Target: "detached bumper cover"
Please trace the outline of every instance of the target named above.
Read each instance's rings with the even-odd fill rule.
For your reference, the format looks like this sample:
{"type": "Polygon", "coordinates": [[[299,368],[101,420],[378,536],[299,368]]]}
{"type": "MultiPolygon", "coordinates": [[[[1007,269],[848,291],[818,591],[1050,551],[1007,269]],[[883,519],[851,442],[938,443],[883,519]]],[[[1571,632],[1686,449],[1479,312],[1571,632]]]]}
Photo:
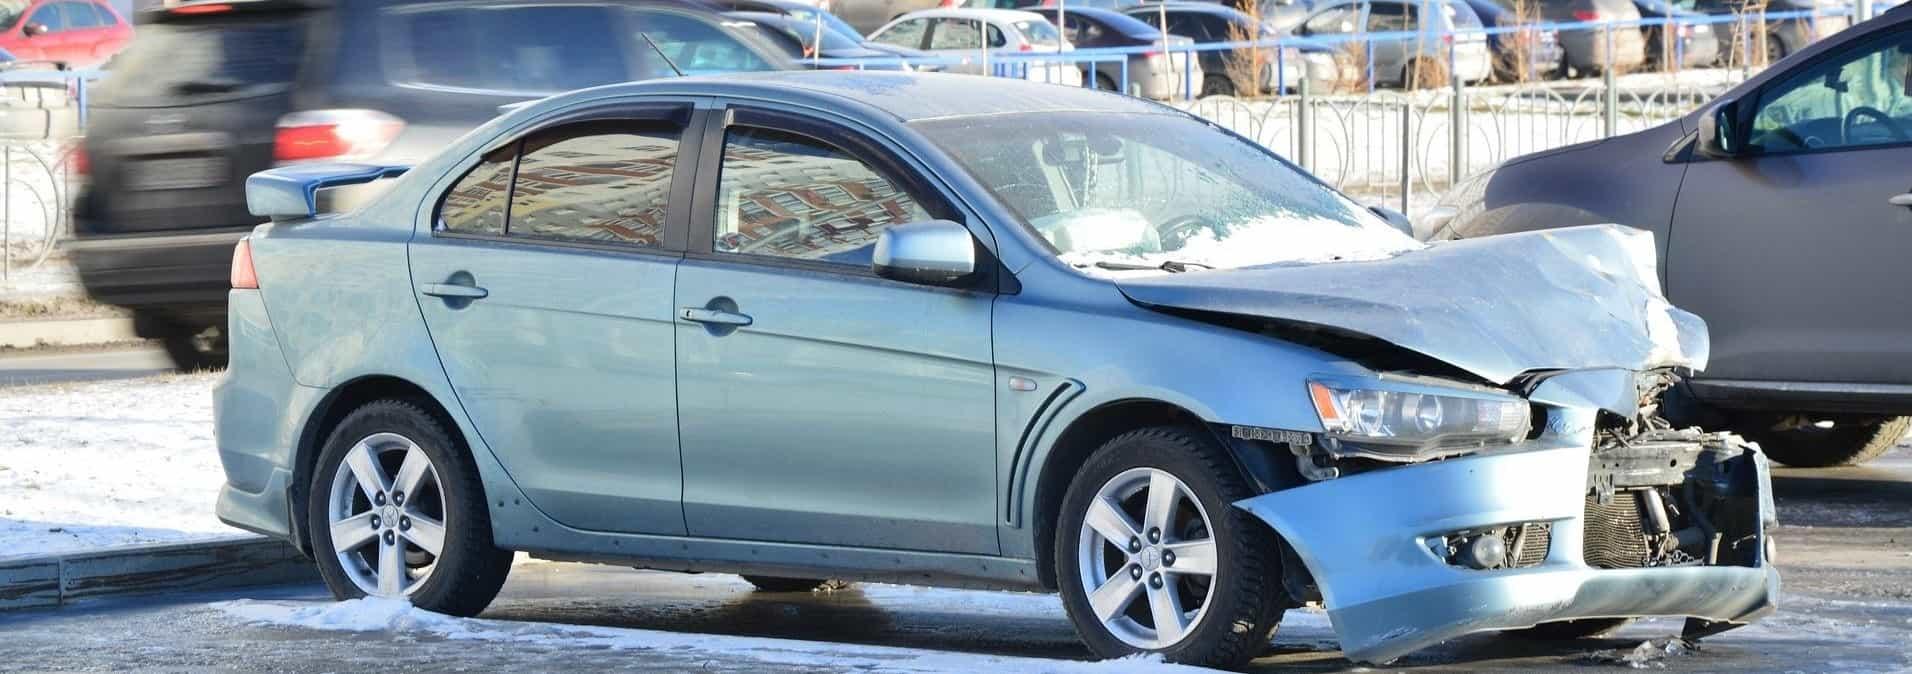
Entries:
{"type": "MultiPolygon", "coordinates": [[[[1773,611],[1779,587],[1779,575],[1762,553],[1759,566],[1699,566],[1599,569],[1583,564],[1582,540],[1589,451],[1585,446],[1529,446],[1518,452],[1486,454],[1364,473],[1263,495],[1235,503],[1274,527],[1302,558],[1319,586],[1345,655],[1355,661],[1382,663],[1445,640],[1470,633],[1522,628],[1549,621],[1598,617],[1683,616],[1741,624],[1773,611]],[[1456,530],[1532,521],[1553,522],[1547,561],[1522,569],[1476,570],[1454,566],[1431,552],[1426,540],[1456,530]]],[[[1761,495],[1771,494],[1764,456],[1752,454],[1761,495]]],[[[1762,543],[1769,520],[1758,524],[1762,543]]]]}

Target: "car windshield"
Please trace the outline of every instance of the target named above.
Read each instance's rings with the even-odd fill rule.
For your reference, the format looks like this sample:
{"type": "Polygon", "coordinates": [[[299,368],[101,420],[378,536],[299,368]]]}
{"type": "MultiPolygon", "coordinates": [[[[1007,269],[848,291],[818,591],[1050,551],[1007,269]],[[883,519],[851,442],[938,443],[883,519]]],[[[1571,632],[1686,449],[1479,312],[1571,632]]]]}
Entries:
{"type": "Polygon", "coordinates": [[[843,35],[856,37],[861,42],[861,33],[849,24],[830,12],[811,9],[793,8],[787,12],[787,16],[806,23],[812,23],[821,18],[826,31],[833,29],[843,35]]]}
{"type": "Polygon", "coordinates": [[[915,126],[959,162],[1069,264],[1100,274],[1160,269],[1231,268],[1271,264],[1380,259],[1422,246],[1366,209],[1255,144],[1184,115],[1093,112],[1043,113],[950,118],[917,122],[915,126]]]}

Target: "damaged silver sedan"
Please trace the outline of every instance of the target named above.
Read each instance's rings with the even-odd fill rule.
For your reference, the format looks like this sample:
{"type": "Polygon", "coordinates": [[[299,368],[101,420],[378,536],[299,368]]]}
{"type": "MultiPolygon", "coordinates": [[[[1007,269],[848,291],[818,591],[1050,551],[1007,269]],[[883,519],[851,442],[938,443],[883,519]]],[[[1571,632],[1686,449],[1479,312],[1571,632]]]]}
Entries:
{"type": "Polygon", "coordinates": [[[1262,653],[1287,609],[1325,605],[1348,658],[1379,663],[1462,633],[1513,630],[1557,638],[1597,633],[1633,616],[1687,616],[1690,636],[1725,630],[1771,611],[1776,593],[1767,466],[1756,447],[1674,424],[1666,392],[1707,360],[1705,324],[1661,298],[1650,236],[1620,227],[1585,227],[1426,246],[1252,142],[1165,106],[1079,89],[956,76],[809,72],[617,85],[551,97],[501,116],[418,167],[297,166],[257,174],[247,183],[254,212],[276,218],[240,246],[231,298],[233,364],[217,392],[223,521],[290,540],[313,556],[337,597],[399,596],[427,609],[468,616],[485,608],[510,572],[510,552],[658,569],[740,573],[764,591],[806,590],[834,578],[1057,591],[1083,639],[1099,657],[1154,653],[1175,662],[1234,667],[1262,653]],[[405,174],[357,214],[314,216],[317,189],[405,174]]]}

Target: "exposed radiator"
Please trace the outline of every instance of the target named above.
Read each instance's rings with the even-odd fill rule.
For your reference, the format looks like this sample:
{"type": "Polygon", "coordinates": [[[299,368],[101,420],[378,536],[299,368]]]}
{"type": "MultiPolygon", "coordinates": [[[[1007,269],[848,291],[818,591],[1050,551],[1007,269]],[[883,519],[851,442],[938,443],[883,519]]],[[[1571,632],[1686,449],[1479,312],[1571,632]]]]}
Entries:
{"type": "Polygon", "coordinates": [[[1637,492],[1616,493],[1610,503],[1601,504],[1590,494],[1585,501],[1585,520],[1583,540],[1585,563],[1592,567],[1609,569],[1638,568],[1647,566],[1650,556],[1641,519],[1637,492]]]}

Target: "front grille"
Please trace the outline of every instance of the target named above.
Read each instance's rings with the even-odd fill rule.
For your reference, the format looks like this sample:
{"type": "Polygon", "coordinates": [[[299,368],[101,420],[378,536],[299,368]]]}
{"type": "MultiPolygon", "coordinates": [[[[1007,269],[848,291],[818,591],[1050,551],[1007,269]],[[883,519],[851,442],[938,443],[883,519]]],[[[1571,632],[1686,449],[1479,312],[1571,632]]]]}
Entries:
{"type": "Polygon", "coordinates": [[[1551,542],[1551,523],[1529,523],[1508,529],[1509,535],[1512,539],[1508,547],[1510,554],[1512,568],[1526,568],[1536,566],[1545,561],[1548,555],[1551,542]]]}
{"type": "Polygon", "coordinates": [[[1610,503],[1600,504],[1591,494],[1586,498],[1583,541],[1584,559],[1589,566],[1606,569],[1639,568],[1647,565],[1650,553],[1647,547],[1636,493],[1616,493],[1610,503]]]}

